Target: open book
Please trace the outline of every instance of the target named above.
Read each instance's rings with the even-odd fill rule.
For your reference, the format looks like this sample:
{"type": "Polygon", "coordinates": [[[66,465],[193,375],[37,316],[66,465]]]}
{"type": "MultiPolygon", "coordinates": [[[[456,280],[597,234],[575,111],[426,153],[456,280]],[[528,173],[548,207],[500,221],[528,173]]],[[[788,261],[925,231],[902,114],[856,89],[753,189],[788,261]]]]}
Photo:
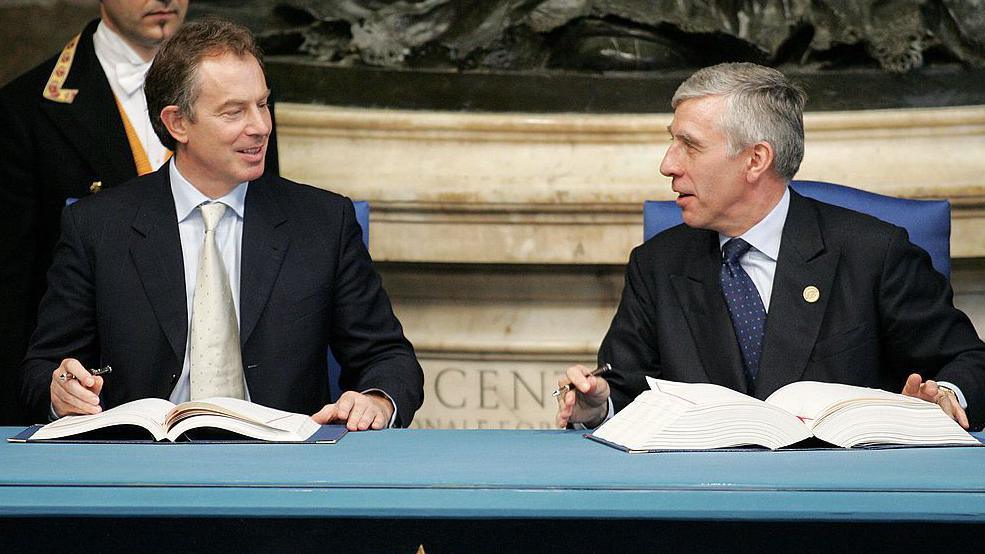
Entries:
{"type": "Polygon", "coordinates": [[[663,450],[700,450],[754,445],[774,449],[789,446],[813,437],[834,445],[847,448],[888,445],[936,446],[945,445],[980,445],[979,441],[969,434],[933,403],[881,390],[847,385],[806,381],[791,383],[777,390],[764,401],[718,385],[699,383],[683,383],[647,378],[652,386],[588,437],[631,452],[663,450]]]}
{"type": "Polygon", "coordinates": [[[66,416],[44,426],[33,426],[10,440],[14,442],[29,442],[78,437],[120,437],[137,427],[148,431],[155,441],[167,440],[174,442],[185,439],[196,430],[211,434],[226,432],[252,439],[275,442],[335,442],[345,434],[345,426],[321,426],[305,415],[282,411],[238,399],[215,397],[201,400],[185,402],[177,405],[161,398],[148,398],[132,401],[94,415],[66,416]]]}

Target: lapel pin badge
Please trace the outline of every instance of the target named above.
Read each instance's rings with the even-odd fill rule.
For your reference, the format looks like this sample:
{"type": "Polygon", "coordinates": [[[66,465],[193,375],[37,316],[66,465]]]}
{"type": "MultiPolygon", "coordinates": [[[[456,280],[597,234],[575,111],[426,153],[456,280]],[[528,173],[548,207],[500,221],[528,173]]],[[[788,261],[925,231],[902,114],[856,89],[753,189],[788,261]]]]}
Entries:
{"type": "Polygon", "coordinates": [[[95,193],[99,192],[102,188],[102,186],[103,186],[101,181],[93,181],[90,186],[89,189],[91,193],[95,193]]]}
{"type": "Polygon", "coordinates": [[[820,297],[820,293],[819,289],[815,286],[811,285],[806,287],[803,291],[803,297],[806,302],[810,303],[814,303],[818,301],[820,297]]]}

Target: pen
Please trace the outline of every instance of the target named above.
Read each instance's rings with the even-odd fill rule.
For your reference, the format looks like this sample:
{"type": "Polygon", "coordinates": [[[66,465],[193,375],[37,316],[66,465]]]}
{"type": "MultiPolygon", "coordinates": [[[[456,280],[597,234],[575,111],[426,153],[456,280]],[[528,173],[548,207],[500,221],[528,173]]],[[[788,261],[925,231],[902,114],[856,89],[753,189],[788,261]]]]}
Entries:
{"type": "MultiPolygon", "coordinates": [[[[590,373],[589,375],[596,376],[600,376],[612,370],[612,366],[608,363],[604,363],[590,373]]],[[[556,398],[561,395],[568,391],[572,388],[571,383],[558,387],[551,395],[556,398]]]]}
{"type": "MultiPolygon", "coordinates": [[[[99,368],[88,369],[89,373],[95,376],[100,375],[104,375],[108,374],[112,372],[112,367],[108,364],[104,366],[99,368]]],[[[71,379],[76,379],[75,375],[69,372],[65,372],[58,376],[59,382],[65,382],[71,379]]]]}

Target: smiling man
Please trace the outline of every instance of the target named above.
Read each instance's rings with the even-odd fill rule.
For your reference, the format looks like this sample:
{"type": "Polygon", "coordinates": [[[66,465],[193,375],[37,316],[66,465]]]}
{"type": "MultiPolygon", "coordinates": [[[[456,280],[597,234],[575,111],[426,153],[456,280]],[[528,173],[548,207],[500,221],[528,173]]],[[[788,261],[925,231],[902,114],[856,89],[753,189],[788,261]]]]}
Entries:
{"type": "MultiPolygon", "coordinates": [[[[91,22],[56,55],[0,89],[0,209],[0,303],[4,308],[0,313],[0,425],[28,422],[17,403],[17,376],[36,317],[38,303],[45,290],[45,277],[60,230],[60,213],[66,203],[122,183],[161,167],[171,154],[154,133],[143,93],[144,76],[157,49],[182,26],[189,0],[101,0],[100,18],[91,22]]],[[[276,172],[276,152],[272,152],[266,170],[276,172]]]]}
{"type": "Polygon", "coordinates": [[[423,399],[423,374],[410,344],[405,338],[365,247],[350,199],[263,173],[272,125],[262,59],[248,29],[211,18],[184,26],[157,54],[146,78],[146,97],[158,138],[175,153],[170,162],[154,173],[68,206],[62,215],[62,231],[39,314],[39,322],[23,370],[22,397],[35,420],[72,414],[91,414],[138,398],[161,397],[177,402],[213,396],[245,397],[261,405],[312,415],[318,422],[342,421],[351,431],[408,425],[423,399]],[[329,405],[327,350],[329,343],[342,366],[342,396],[329,405]],[[93,376],[85,369],[109,365],[114,369],[107,377],[93,376]]]}
{"type": "Polygon", "coordinates": [[[762,399],[786,384],[803,379],[888,389],[934,402],[963,426],[978,428],[985,422],[985,347],[966,316],[952,306],[952,292],[945,278],[933,269],[928,254],[908,241],[906,231],[868,216],[802,197],[788,187],[804,154],[803,91],[776,70],[748,63],[733,63],[701,69],[680,85],[672,100],[671,144],[659,169],[670,178],[685,224],[665,231],[634,250],[629,261],[621,303],[599,351],[599,362],[614,367],[603,379],[580,365],[569,368],[561,384],[572,383],[573,389],[560,396],[556,423],[597,425],[648,388],[645,377],[723,385],[762,399]]]}

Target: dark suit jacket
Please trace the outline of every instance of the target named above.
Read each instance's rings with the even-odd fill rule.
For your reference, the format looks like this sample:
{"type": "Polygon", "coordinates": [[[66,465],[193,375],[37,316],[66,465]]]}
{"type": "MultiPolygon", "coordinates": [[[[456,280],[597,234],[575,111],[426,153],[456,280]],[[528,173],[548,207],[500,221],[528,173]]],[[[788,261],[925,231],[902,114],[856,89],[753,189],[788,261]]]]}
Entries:
{"type": "MultiPolygon", "coordinates": [[[[68,198],[80,198],[90,194],[90,185],[99,180],[105,190],[136,177],[135,164],[111,88],[95,54],[92,39],[99,21],[94,19],[83,31],[63,88],[79,90],[72,103],[55,102],[42,96],[59,54],[11,82],[0,90],[0,231],[0,333],[0,424],[18,423],[24,420],[16,405],[16,376],[35,323],[38,303],[45,290],[45,273],[51,262],[53,249],[59,234],[60,214],[68,198]]],[[[271,136],[266,171],[277,175],[276,137],[271,136]]]]}
{"type": "MultiPolygon", "coordinates": [[[[423,376],[411,346],[405,338],[364,245],[351,201],[339,195],[266,175],[249,185],[245,206],[241,262],[240,329],[245,376],[253,402],[289,411],[312,414],[329,401],[326,349],[330,344],[343,369],[341,383],[343,390],[382,389],[397,403],[397,425],[407,426],[423,398],[423,376]]],[[[187,316],[182,256],[175,209],[166,165],[158,171],[116,188],[84,199],[63,210],[62,231],[49,277],[49,288],[41,304],[38,324],[23,369],[22,397],[35,420],[47,419],[51,373],[62,359],[73,356],[89,368],[111,363],[114,372],[106,377],[102,398],[106,409],[142,397],[168,398],[181,370],[187,337],[187,316]]]]}
{"type": "Polygon", "coordinates": [[[952,305],[952,292],[944,277],[933,270],[927,253],[910,243],[905,230],[859,213],[810,200],[791,191],[791,204],[783,232],[766,326],[761,364],[753,392],[747,390],[740,354],[719,282],[721,256],[717,233],[681,225],[663,232],[635,249],[630,257],[622,300],[599,352],[599,361],[611,363],[616,370],[609,380],[615,409],[619,410],[647,388],[644,376],[687,382],[710,382],[764,398],[787,383],[804,380],[844,383],[900,391],[909,372],[917,371],[925,378],[949,381],[960,387],[970,403],[968,414],[974,428],[985,422],[985,348],[967,317],[952,305]],[[805,288],[812,285],[820,290],[820,299],[811,304],[802,297],[805,288]]]}

